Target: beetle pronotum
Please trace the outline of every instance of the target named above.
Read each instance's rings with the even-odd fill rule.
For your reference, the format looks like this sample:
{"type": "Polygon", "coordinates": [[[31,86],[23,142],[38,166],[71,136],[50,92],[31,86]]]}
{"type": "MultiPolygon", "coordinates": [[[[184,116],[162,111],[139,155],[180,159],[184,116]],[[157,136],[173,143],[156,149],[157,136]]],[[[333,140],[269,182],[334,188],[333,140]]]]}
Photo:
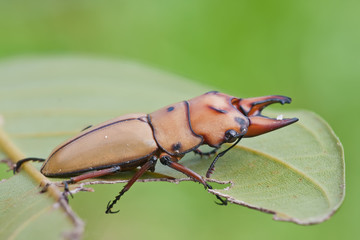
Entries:
{"type": "MultiPolygon", "coordinates": [[[[225,151],[219,153],[213,161],[207,172],[206,177],[209,178],[214,169],[215,162],[244,137],[251,137],[272,131],[296,122],[298,118],[283,119],[282,117],[275,119],[262,116],[261,112],[266,106],[277,102],[282,104],[291,102],[290,98],[277,95],[253,98],[238,98],[214,91],[212,91],[192,99],[167,106],[149,114],[140,113],[121,116],[84,130],[76,136],[55,148],[47,159],[27,158],[19,161],[14,168],[14,172],[18,170],[22,163],[29,161],[45,161],[41,168],[41,173],[49,177],[71,177],[70,180],[64,181],[66,191],[68,191],[67,184],[79,182],[85,179],[97,177],[141,167],[122,189],[112,202],[110,200],[105,213],[114,213],[111,209],[125,192],[129,190],[136,180],[148,170],[154,171],[157,160],[167,166],[185,174],[194,180],[204,185],[206,189],[211,187],[202,176],[177,162],[187,153],[192,152],[203,155],[214,153],[224,143],[236,142],[225,151]],[[203,153],[199,150],[200,146],[205,144],[214,148],[213,152],[203,153]]],[[[217,196],[223,205],[226,201],[217,196]]]]}

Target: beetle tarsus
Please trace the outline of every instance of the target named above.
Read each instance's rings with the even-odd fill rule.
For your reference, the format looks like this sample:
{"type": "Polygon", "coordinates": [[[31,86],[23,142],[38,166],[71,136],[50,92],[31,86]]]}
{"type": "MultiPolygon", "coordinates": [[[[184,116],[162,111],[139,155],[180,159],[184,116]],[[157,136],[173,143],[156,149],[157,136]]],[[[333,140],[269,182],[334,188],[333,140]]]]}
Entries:
{"type": "MultiPolygon", "coordinates": [[[[70,190],[69,189],[68,184],[70,184],[74,182],[70,179],[71,180],[63,181],[64,187],[64,192],[63,194],[66,198],[67,200],[67,195],[70,195],[73,199],[73,196],[70,190]]],[[[68,203],[68,200],[67,201],[68,203]]]]}
{"type": "Polygon", "coordinates": [[[128,188],[129,190],[132,184],[129,186],[128,186],[130,181],[132,180],[129,180],[128,184],[126,184],[119,194],[118,194],[112,202],[110,201],[108,202],[107,209],[105,213],[107,214],[112,213],[112,214],[115,213],[119,212],[121,210],[115,211],[110,210],[112,209],[112,208],[126,191],[128,191],[128,188]]]}
{"type": "Polygon", "coordinates": [[[193,150],[194,154],[200,155],[200,157],[206,156],[209,157],[214,154],[216,154],[216,153],[218,149],[216,148],[211,151],[207,152],[203,152],[199,149],[197,149],[193,150]]]}
{"type": "Polygon", "coordinates": [[[116,203],[112,204],[110,200],[107,205],[107,209],[105,213],[108,214],[114,214],[119,212],[121,210],[113,211],[111,210],[112,206],[116,203]]]}
{"type": "MultiPolygon", "coordinates": [[[[225,200],[223,199],[219,196],[215,194],[216,198],[220,201],[220,203],[215,201],[215,202],[217,205],[221,205],[226,206],[228,202],[226,198],[225,200]]],[[[213,189],[213,187],[207,183],[206,184],[208,189],[213,189]]]]}
{"type": "Polygon", "coordinates": [[[112,214],[117,213],[121,210],[115,211],[110,210],[112,209],[112,208],[117,202],[120,198],[127,190],[125,190],[125,189],[126,185],[119,194],[119,196],[118,194],[112,202],[110,200],[108,203],[107,208],[105,213],[107,214],[111,213],[112,214]]]}
{"type": "Polygon", "coordinates": [[[15,175],[17,171],[18,172],[21,166],[26,162],[31,161],[43,162],[47,159],[39,158],[29,157],[31,158],[25,158],[18,161],[16,163],[13,168],[13,172],[15,175]]]}
{"type": "Polygon", "coordinates": [[[215,166],[210,166],[207,172],[206,176],[208,179],[211,175],[211,173],[212,175],[215,169],[215,166]]]}
{"type": "Polygon", "coordinates": [[[221,201],[220,202],[216,202],[215,200],[215,204],[222,206],[227,206],[228,202],[225,198],[225,200],[220,197],[217,195],[216,194],[217,199],[221,201]]]}

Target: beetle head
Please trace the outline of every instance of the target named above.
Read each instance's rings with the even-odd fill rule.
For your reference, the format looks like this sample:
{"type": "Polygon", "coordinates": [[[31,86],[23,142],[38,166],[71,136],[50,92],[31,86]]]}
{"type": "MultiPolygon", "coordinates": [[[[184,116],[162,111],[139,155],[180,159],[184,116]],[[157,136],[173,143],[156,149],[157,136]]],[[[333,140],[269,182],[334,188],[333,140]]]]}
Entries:
{"type": "Polygon", "coordinates": [[[237,107],[232,104],[233,99],[237,99],[232,96],[212,91],[189,100],[189,113],[191,126],[194,133],[201,136],[207,145],[218,148],[225,142],[232,142],[245,134],[249,125],[248,119],[244,114],[239,111],[237,107]]]}
{"type": "Polygon", "coordinates": [[[292,102],[290,98],[282,96],[269,96],[254,98],[248,98],[244,99],[238,98],[221,93],[212,91],[189,100],[189,107],[190,124],[194,133],[203,137],[205,143],[213,147],[217,147],[226,142],[230,143],[241,137],[248,137],[257,136],[277,129],[288,125],[297,121],[297,118],[285,119],[273,119],[261,115],[261,111],[270,104],[278,102],[283,104],[292,102]]]}
{"type": "Polygon", "coordinates": [[[251,137],[256,136],[278,129],[287,126],[299,120],[295,118],[282,119],[282,116],[275,119],[271,118],[261,115],[261,111],[267,106],[274,103],[279,103],[283,104],[291,102],[291,98],[283,96],[275,95],[271,95],[273,96],[268,96],[252,98],[240,99],[233,99],[232,104],[238,108],[249,120],[249,125],[246,133],[243,137],[251,137]]]}

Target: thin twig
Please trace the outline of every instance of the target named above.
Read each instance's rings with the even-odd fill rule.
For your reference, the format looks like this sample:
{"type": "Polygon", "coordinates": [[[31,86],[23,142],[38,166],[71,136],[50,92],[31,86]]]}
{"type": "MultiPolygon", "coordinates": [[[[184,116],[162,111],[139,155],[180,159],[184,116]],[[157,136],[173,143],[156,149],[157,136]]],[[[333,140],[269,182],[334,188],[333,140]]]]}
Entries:
{"type": "MultiPolygon", "coordinates": [[[[43,175],[34,167],[28,163],[24,163],[22,167],[22,171],[25,171],[39,186],[43,187],[48,185],[46,193],[47,192],[55,201],[59,202],[60,205],[72,222],[74,227],[70,233],[66,233],[66,238],[73,239],[81,239],[84,229],[84,224],[82,220],[74,213],[68,204],[63,197],[62,193],[56,185],[52,184],[52,182],[43,175]]],[[[25,158],[25,156],[19,149],[11,140],[0,126],[0,146],[3,151],[14,164],[21,159],[25,158]]]]}

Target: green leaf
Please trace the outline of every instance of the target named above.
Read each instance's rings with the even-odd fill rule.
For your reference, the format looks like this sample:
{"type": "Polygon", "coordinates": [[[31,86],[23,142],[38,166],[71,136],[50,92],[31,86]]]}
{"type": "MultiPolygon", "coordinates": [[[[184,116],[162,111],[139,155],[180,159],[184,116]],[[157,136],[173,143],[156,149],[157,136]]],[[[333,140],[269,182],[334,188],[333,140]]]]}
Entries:
{"type": "MultiPolygon", "coordinates": [[[[40,237],[56,238],[79,239],[82,235],[84,227],[83,223],[71,209],[59,190],[56,186],[49,181],[35,168],[27,163],[21,167],[22,171],[8,180],[2,179],[0,183],[0,190],[2,193],[0,196],[0,219],[2,223],[0,226],[0,239],[25,239],[38,238],[41,229],[48,229],[40,237]],[[51,196],[52,200],[46,197],[43,197],[41,193],[46,191],[46,196],[51,196]],[[39,187],[41,185],[44,191],[40,191],[39,187]]],[[[15,161],[24,157],[4,131],[0,128],[0,147],[8,157],[15,161]]],[[[0,162],[5,163],[11,166],[11,161],[5,159],[0,162]]]]}
{"type": "MultiPolygon", "coordinates": [[[[286,113],[301,119],[298,123],[276,131],[254,138],[242,140],[239,145],[219,160],[212,178],[222,182],[231,181],[231,187],[221,190],[212,191],[226,198],[231,202],[274,214],[274,219],[293,222],[301,224],[310,224],[319,223],[327,219],[338,209],[344,198],[344,171],[343,150],[341,144],[329,126],[315,114],[304,111],[286,113]]],[[[181,162],[197,172],[204,175],[209,165],[209,161],[203,161],[190,157],[181,162]]],[[[164,169],[161,173],[170,174],[170,170],[164,169]]]]}
{"type": "MultiPolygon", "coordinates": [[[[190,98],[214,89],[197,85],[179,77],[157,71],[135,63],[88,59],[77,57],[58,57],[56,58],[28,58],[3,62],[0,66],[1,87],[0,92],[0,113],[3,119],[3,127],[13,141],[26,155],[46,158],[52,149],[60,143],[86,127],[126,113],[137,112],[150,112],[168,104],[190,98]]],[[[231,202],[251,207],[275,214],[275,219],[305,224],[317,223],[329,218],[340,205],[344,197],[344,159],[341,145],[329,126],[317,116],[312,113],[301,111],[285,112],[286,117],[297,117],[301,120],[294,125],[254,138],[242,140],[239,145],[220,158],[210,181],[229,182],[225,189],[219,183],[212,192],[225,197],[231,202]]],[[[180,162],[203,176],[213,159],[203,159],[190,153],[180,162]]],[[[13,181],[18,180],[20,185],[29,180],[20,179],[20,174],[0,183],[1,190],[8,192],[10,187],[17,187],[13,181]]],[[[158,164],[156,172],[180,178],[185,176],[158,164]]],[[[129,179],[130,173],[116,175],[115,179],[129,179]]],[[[1,212],[8,207],[1,198],[1,212]]],[[[52,202],[48,198],[48,202],[45,208],[49,208],[52,202]]],[[[44,195],[35,195],[41,202],[44,195]]],[[[11,213],[5,214],[5,218],[12,218],[11,213]]],[[[154,178],[154,175],[148,174],[145,178],[154,178]]],[[[20,220],[14,219],[14,225],[18,224],[20,220]]],[[[15,204],[16,200],[12,197],[11,204],[15,204]]],[[[37,213],[31,213],[29,219],[37,213]]],[[[44,210],[45,215],[50,211],[44,210]]]]}
{"type": "MultiPolygon", "coordinates": [[[[56,204],[53,200],[44,196],[40,196],[38,185],[33,182],[26,173],[21,173],[14,177],[13,177],[0,183],[0,223],[0,235],[1,239],[38,239],[40,235],[42,239],[46,239],[63,238],[72,236],[73,239],[77,238],[73,224],[60,206],[60,204],[56,204]],[[47,231],[43,231],[43,229],[47,229],[47,231]]],[[[80,233],[82,230],[80,226],[80,233]]]]}

